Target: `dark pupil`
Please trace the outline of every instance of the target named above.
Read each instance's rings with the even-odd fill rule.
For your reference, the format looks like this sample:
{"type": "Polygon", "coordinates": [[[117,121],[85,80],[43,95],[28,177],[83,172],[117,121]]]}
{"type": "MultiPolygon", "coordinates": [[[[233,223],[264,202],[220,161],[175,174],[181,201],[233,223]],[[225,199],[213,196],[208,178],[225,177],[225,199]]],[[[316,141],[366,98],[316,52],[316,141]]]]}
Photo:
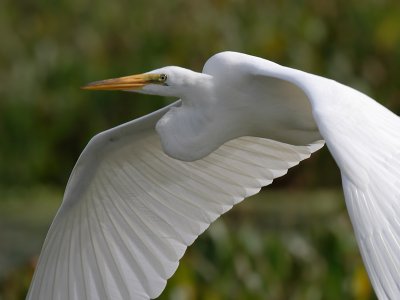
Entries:
{"type": "Polygon", "coordinates": [[[165,81],[167,77],[166,75],[161,75],[160,78],[160,80],[165,81]]]}

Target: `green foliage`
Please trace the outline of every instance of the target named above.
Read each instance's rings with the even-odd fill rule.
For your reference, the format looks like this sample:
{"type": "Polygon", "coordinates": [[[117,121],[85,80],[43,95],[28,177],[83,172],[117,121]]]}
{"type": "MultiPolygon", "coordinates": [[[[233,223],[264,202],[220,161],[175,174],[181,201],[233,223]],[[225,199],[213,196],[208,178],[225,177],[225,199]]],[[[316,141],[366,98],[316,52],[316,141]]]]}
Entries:
{"type": "MultiPolygon", "coordinates": [[[[64,186],[74,163],[87,141],[97,132],[152,111],[166,102],[161,98],[114,92],[89,92],[78,89],[85,83],[99,79],[142,72],[165,65],[180,65],[198,70],[212,54],[225,50],[235,50],[263,57],[286,65],[332,78],[363,90],[399,113],[400,109],[400,92],[398,82],[400,75],[400,28],[397,24],[400,17],[400,3],[396,0],[336,0],[269,1],[219,0],[189,1],[180,0],[148,1],[67,0],[53,1],[2,0],[0,4],[0,38],[2,42],[0,49],[0,135],[2,139],[0,150],[0,181],[4,186],[43,183],[64,186]]],[[[329,171],[335,166],[326,151],[307,169],[286,180],[289,184],[311,186],[315,184],[334,186],[340,183],[338,173],[329,171]],[[325,176],[312,176],[315,172],[325,176]]]]}
{"type": "MultiPolygon", "coordinates": [[[[396,0],[283,0],[273,1],[251,0],[209,0],[195,1],[173,0],[113,0],[62,0],[56,1],[1,0],[0,5],[0,213],[1,261],[21,264],[21,268],[1,275],[0,299],[22,299],[28,285],[33,263],[22,264],[39,251],[45,229],[61,196],[46,189],[39,194],[34,186],[44,184],[63,189],[74,164],[84,146],[95,133],[150,112],[172,100],[117,92],[82,92],[79,87],[91,81],[142,72],[166,65],[179,65],[199,71],[212,54],[226,50],[233,50],[263,57],[285,65],[329,77],[363,91],[400,114],[400,26],[400,2],[396,0]],[[42,236],[24,240],[17,232],[7,230],[17,224],[23,225],[22,216],[12,209],[16,200],[41,200],[21,207],[22,211],[38,218],[29,222],[33,228],[40,228],[42,236]],[[8,246],[15,244],[26,260],[16,260],[18,252],[11,258],[8,246]],[[12,186],[16,192],[5,194],[12,186]],[[19,192],[22,186],[30,192],[19,192]]],[[[217,224],[192,247],[161,299],[371,299],[372,293],[364,272],[343,207],[326,207],[327,203],[342,203],[328,200],[330,193],[313,194],[314,203],[310,206],[307,193],[299,201],[302,205],[283,200],[294,195],[269,195],[269,201],[250,201],[249,206],[241,206],[217,224]]],[[[339,172],[325,149],[291,171],[289,175],[277,181],[273,186],[291,188],[320,186],[337,187],[340,183],[339,172]]]]}

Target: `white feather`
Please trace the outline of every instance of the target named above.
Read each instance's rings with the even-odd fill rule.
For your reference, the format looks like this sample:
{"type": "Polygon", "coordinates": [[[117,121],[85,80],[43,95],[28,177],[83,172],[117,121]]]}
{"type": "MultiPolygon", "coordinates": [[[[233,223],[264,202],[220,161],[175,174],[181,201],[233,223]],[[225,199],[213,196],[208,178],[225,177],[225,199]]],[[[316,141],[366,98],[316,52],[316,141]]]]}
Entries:
{"type": "Polygon", "coordinates": [[[162,152],[159,140],[154,130],[155,123],[168,109],[164,108],[148,117],[137,120],[100,134],[93,139],[82,154],[72,174],[62,206],[53,223],[46,239],[27,299],[147,299],[157,297],[165,287],[166,281],[175,271],[186,249],[215,219],[245,198],[258,192],[262,186],[271,183],[273,179],[286,173],[288,169],[324,145],[321,141],[310,146],[293,146],[253,137],[245,137],[233,140],[202,160],[191,162],[182,162],[169,157],[162,152]]]}
{"type": "Polygon", "coordinates": [[[153,72],[172,72],[169,86],[149,85],[144,92],[182,96],[182,100],[149,115],[99,134],[92,139],[81,155],[70,177],[61,207],[48,233],[27,299],[147,299],[157,297],[165,287],[167,279],[173,275],[186,248],[216,219],[246,197],[251,196],[324,145],[316,140],[324,138],[341,171],[346,202],[363,259],[375,290],[380,299],[400,299],[400,118],[362,93],[331,80],[278,65],[262,59],[238,53],[226,52],[215,55],[207,61],[202,74],[174,67],[163,68],[153,72]]]}

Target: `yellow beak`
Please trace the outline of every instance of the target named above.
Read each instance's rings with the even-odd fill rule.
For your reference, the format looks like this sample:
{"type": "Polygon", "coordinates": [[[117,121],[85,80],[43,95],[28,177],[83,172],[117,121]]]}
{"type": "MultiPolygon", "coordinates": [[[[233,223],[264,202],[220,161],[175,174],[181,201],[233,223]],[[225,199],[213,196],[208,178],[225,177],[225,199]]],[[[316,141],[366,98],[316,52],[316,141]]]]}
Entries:
{"type": "Polygon", "coordinates": [[[159,75],[155,74],[137,74],[139,75],[134,75],[116,78],[97,81],[88,84],[82,87],[82,89],[89,90],[136,90],[140,89],[146,85],[154,83],[159,83],[159,75]]]}

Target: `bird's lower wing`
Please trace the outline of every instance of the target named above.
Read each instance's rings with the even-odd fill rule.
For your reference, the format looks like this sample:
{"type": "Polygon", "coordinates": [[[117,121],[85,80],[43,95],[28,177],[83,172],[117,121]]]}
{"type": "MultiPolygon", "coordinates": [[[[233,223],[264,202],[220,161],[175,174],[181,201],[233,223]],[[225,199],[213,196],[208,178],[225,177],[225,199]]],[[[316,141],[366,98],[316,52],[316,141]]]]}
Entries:
{"type": "Polygon", "coordinates": [[[332,82],[331,92],[335,95],[330,105],[325,104],[315,105],[314,115],[324,138],[341,171],[346,203],[364,263],[376,293],[380,299],[400,299],[400,118],[370,98],[347,87],[332,82]]]}
{"type": "Polygon", "coordinates": [[[154,130],[155,123],[168,109],[164,109],[147,117],[128,123],[96,136],[85,149],[77,163],[69,181],[63,203],[48,233],[27,299],[144,299],[155,298],[163,291],[167,279],[173,275],[186,249],[214,220],[245,198],[258,192],[262,186],[270,184],[274,178],[284,175],[290,167],[295,165],[323,146],[323,141],[307,146],[293,146],[259,138],[243,137],[230,141],[205,158],[194,162],[183,162],[170,158],[162,152],[159,140],[154,130]]]}

